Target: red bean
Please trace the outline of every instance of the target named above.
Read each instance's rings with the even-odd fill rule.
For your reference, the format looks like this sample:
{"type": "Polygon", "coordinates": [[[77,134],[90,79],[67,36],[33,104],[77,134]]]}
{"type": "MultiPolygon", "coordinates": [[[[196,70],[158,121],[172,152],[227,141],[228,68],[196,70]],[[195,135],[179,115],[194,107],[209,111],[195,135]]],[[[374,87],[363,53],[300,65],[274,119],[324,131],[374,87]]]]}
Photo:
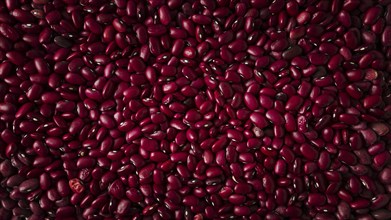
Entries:
{"type": "Polygon", "coordinates": [[[286,122],[285,121],[285,120],[277,110],[271,109],[266,112],[266,118],[270,120],[272,122],[277,125],[281,125],[286,122]]]}
{"type": "Polygon", "coordinates": [[[338,155],[339,160],[340,160],[345,163],[349,165],[355,165],[357,163],[357,159],[355,155],[352,153],[345,150],[340,150],[339,154],[338,155]]]}
{"type": "Polygon", "coordinates": [[[249,79],[253,76],[253,72],[251,68],[246,65],[242,64],[240,65],[239,65],[238,69],[238,73],[245,79],[249,79]]]}
{"type": "Polygon", "coordinates": [[[369,206],[370,202],[368,200],[364,199],[360,199],[353,201],[350,205],[352,209],[358,209],[367,208],[369,206]]]}
{"type": "Polygon", "coordinates": [[[236,40],[229,44],[228,47],[233,53],[237,53],[243,51],[245,51],[247,48],[247,43],[243,40],[237,39],[239,40],[236,40]]]}
{"type": "Polygon", "coordinates": [[[380,106],[381,100],[382,102],[381,97],[380,97],[376,95],[371,95],[373,96],[367,96],[363,101],[363,106],[366,108],[372,108],[378,106],[379,104],[380,106]]]}
{"type": "Polygon", "coordinates": [[[0,103],[0,112],[3,113],[10,113],[15,112],[16,109],[14,105],[10,103],[0,103]]]}
{"type": "Polygon", "coordinates": [[[87,20],[86,21],[85,23],[89,30],[95,34],[101,34],[103,30],[102,29],[101,25],[93,19],[92,18],[87,20]]]}
{"type": "Polygon", "coordinates": [[[347,124],[354,125],[359,123],[359,118],[357,116],[350,114],[342,114],[338,116],[340,121],[345,123],[347,124]]]}
{"type": "Polygon", "coordinates": [[[307,143],[300,145],[300,151],[303,155],[303,156],[309,160],[316,160],[318,158],[318,154],[319,155],[317,150],[309,144],[305,144],[307,143]]]}
{"type": "Polygon", "coordinates": [[[121,216],[126,215],[126,213],[129,213],[131,209],[131,202],[128,200],[123,199],[118,203],[117,210],[116,208],[117,213],[121,216]]]}
{"type": "Polygon", "coordinates": [[[262,107],[267,108],[265,109],[270,109],[272,108],[274,103],[273,104],[273,99],[271,97],[264,95],[260,95],[259,97],[259,101],[262,107]]]}
{"type": "Polygon", "coordinates": [[[234,214],[238,216],[247,216],[251,214],[251,211],[249,207],[243,206],[235,206],[234,209],[234,214]]]}
{"type": "Polygon", "coordinates": [[[255,112],[250,115],[250,120],[258,127],[262,129],[262,128],[266,127],[269,123],[266,119],[266,117],[259,113],[258,113],[255,112]]]}
{"type": "Polygon", "coordinates": [[[269,68],[271,71],[275,73],[280,71],[286,68],[288,64],[287,61],[283,60],[278,60],[276,61],[275,61],[271,64],[269,68]]]}
{"type": "Polygon", "coordinates": [[[110,185],[108,190],[111,195],[112,195],[116,198],[120,199],[120,198],[124,197],[124,191],[125,193],[122,182],[119,180],[117,180],[115,181],[110,185]]]}
{"type": "Polygon", "coordinates": [[[16,41],[20,38],[20,36],[16,29],[14,27],[7,25],[9,24],[3,23],[0,26],[0,34],[1,34],[5,37],[15,42],[16,41]]]}
{"type": "Polygon", "coordinates": [[[77,167],[80,168],[90,168],[95,166],[96,162],[97,161],[93,158],[89,157],[82,157],[77,160],[77,167]]]}
{"type": "Polygon", "coordinates": [[[378,167],[383,167],[391,157],[390,153],[386,151],[384,152],[379,154],[374,157],[374,165],[376,165],[378,167]]]}
{"type": "Polygon", "coordinates": [[[365,129],[360,131],[366,142],[366,143],[370,145],[375,143],[377,139],[376,133],[371,129],[365,129]]]}
{"type": "Polygon", "coordinates": [[[318,193],[312,193],[308,195],[308,204],[312,206],[319,206],[325,204],[326,200],[325,196],[322,195],[318,193]]]}
{"type": "Polygon", "coordinates": [[[315,100],[315,103],[322,107],[325,107],[331,104],[333,100],[331,96],[327,95],[322,95],[318,96],[315,100]]]}
{"type": "Polygon", "coordinates": [[[286,59],[288,60],[293,59],[301,54],[302,54],[302,48],[298,46],[293,46],[289,48],[282,53],[282,58],[286,59]]]}
{"type": "Polygon", "coordinates": [[[64,197],[69,195],[70,193],[70,189],[68,183],[63,179],[57,182],[57,190],[60,195],[64,197]]]}
{"type": "Polygon", "coordinates": [[[375,123],[371,125],[372,130],[374,130],[379,136],[383,136],[387,134],[387,132],[388,134],[390,129],[389,128],[386,124],[382,123],[375,123]]]}
{"type": "Polygon", "coordinates": [[[303,103],[303,99],[299,96],[291,96],[287,102],[285,108],[286,110],[291,111],[298,110],[301,106],[303,103]]]}
{"type": "Polygon", "coordinates": [[[389,37],[391,34],[391,26],[386,26],[381,36],[381,41],[384,46],[390,46],[391,44],[391,40],[390,42],[389,37]]]}
{"type": "Polygon", "coordinates": [[[382,8],[380,7],[373,7],[369,9],[368,9],[364,15],[363,19],[363,23],[367,25],[371,25],[375,23],[381,14],[382,12],[382,8]]]}
{"type": "Polygon", "coordinates": [[[19,190],[21,193],[25,193],[30,192],[38,188],[39,187],[39,183],[37,179],[30,179],[23,181],[19,186],[19,190]]]}
{"type": "Polygon", "coordinates": [[[286,163],[281,159],[277,161],[275,165],[274,171],[277,175],[282,176],[286,174],[286,163]]]}
{"type": "Polygon", "coordinates": [[[256,110],[259,106],[258,101],[251,93],[246,93],[244,96],[244,101],[247,107],[252,110],[256,110]]]}
{"type": "Polygon", "coordinates": [[[375,196],[371,201],[371,207],[369,207],[373,210],[379,209],[383,207],[387,204],[390,199],[389,196],[388,196],[384,194],[382,194],[375,196]]]}
{"type": "Polygon", "coordinates": [[[239,142],[243,140],[243,135],[238,131],[231,129],[227,131],[227,136],[228,138],[233,140],[239,142]]]}
{"type": "Polygon", "coordinates": [[[106,115],[103,115],[103,113],[100,117],[100,121],[102,124],[104,126],[109,129],[110,129],[115,127],[115,122],[110,116],[106,115]]]}

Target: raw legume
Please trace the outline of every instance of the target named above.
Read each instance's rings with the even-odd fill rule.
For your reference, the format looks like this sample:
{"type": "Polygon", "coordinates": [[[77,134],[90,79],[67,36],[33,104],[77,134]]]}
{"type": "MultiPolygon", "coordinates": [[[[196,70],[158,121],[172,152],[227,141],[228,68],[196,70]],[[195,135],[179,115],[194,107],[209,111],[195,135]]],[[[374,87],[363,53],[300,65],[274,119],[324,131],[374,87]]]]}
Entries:
{"type": "Polygon", "coordinates": [[[253,0],[245,1],[201,0],[89,1],[7,0],[0,3],[0,147],[0,171],[2,187],[0,191],[0,218],[57,219],[238,219],[390,219],[391,150],[391,76],[391,5],[390,1],[326,0],[253,0]]]}

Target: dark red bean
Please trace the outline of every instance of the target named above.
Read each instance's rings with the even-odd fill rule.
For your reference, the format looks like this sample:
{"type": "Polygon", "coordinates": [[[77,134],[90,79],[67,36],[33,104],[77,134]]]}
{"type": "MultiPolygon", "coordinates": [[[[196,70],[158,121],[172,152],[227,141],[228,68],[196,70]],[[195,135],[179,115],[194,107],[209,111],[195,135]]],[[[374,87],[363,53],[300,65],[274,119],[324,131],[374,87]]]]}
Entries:
{"type": "Polygon", "coordinates": [[[247,216],[251,214],[251,211],[249,207],[243,206],[235,206],[234,209],[234,214],[238,216],[247,216]]]}
{"type": "Polygon", "coordinates": [[[54,137],[50,137],[48,138],[47,138],[45,142],[47,146],[51,147],[52,148],[59,148],[63,146],[63,142],[60,138],[54,137]]]}
{"type": "Polygon", "coordinates": [[[20,36],[17,30],[13,27],[5,23],[1,23],[3,24],[0,24],[0,34],[1,34],[5,37],[11,40],[12,41],[16,42],[20,37],[20,36]]]}
{"type": "Polygon", "coordinates": [[[318,193],[310,193],[308,196],[308,204],[311,206],[320,206],[325,204],[326,203],[326,199],[325,196],[318,193]]]}
{"type": "Polygon", "coordinates": [[[340,150],[339,154],[338,155],[339,160],[340,160],[345,163],[349,165],[355,165],[357,163],[357,159],[355,155],[352,153],[345,150],[340,150]]]}
{"type": "Polygon", "coordinates": [[[39,181],[36,179],[30,179],[23,181],[19,186],[19,190],[21,193],[25,193],[30,192],[38,188],[39,186],[39,181]]]}
{"type": "Polygon", "coordinates": [[[359,119],[356,115],[348,114],[342,114],[340,115],[339,116],[339,120],[342,122],[347,123],[345,124],[355,125],[359,123],[359,119]]]}
{"type": "Polygon", "coordinates": [[[250,93],[245,93],[244,96],[244,102],[248,108],[252,110],[256,110],[259,106],[258,101],[255,97],[255,96],[250,93]]]}
{"type": "Polygon", "coordinates": [[[360,209],[367,208],[369,206],[370,202],[368,200],[364,199],[358,199],[354,201],[350,204],[350,205],[352,209],[360,209]]]}
{"type": "Polygon", "coordinates": [[[285,106],[285,109],[289,111],[291,111],[298,110],[301,106],[302,105],[304,100],[299,96],[291,96],[288,100],[285,106]]]}
{"type": "Polygon", "coordinates": [[[376,133],[371,129],[363,129],[365,130],[361,130],[360,132],[364,138],[364,139],[368,145],[369,143],[370,145],[375,143],[377,139],[376,133]]]}
{"type": "Polygon", "coordinates": [[[300,146],[300,151],[303,155],[303,156],[309,160],[315,160],[317,159],[319,155],[317,150],[309,144],[305,143],[300,146]]]}
{"type": "Polygon", "coordinates": [[[114,128],[116,124],[115,125],[115,121],[109,116],[107,115],[103,115],[103,113],[100,117],[100,121],[102,125],[109,129],[114,128]]]}
{"type": "Polygon", "coordinates": [[[84,191],[84,187],[79,179],[74,178],[74,179],[69,180],[69,186],[72,191],[79,194],[83,192],[84,191]]]}
{"type": "Polygon", "coordinates": [[[97,161],[93,158],[89,157],[82,157],[77,160],[77,165],[75,165],[79,168],[91,168],[95,166],[96,162],[97,161]]]}
{"type": "Polygon", "coordinates": [[[266,118],[266,117],[259,113],[258,113],[255,112],[250,115],[250,120],[258,127],[262,129],[262,128],[266,127],[269,123],[266,118]]]}
{"type": "Polygon", "coordinates": [[[64,197],[69,195],[70,193],[70,189],[68,183],[65,179],[63,179],[57,182],[57,190],[60,195],[64,197]]]}
{"type": "Polygon", "coordinates": [[[315,99],[315,103],[319,105],[321,107],[325,107],[331,104],[333,101],[332,97],[328,95],[321,95],[319,96],[315,99]]]}
{"type": "Polygon", "coordinates": [[[389,134],[390,127],[383,123],[375,123],[371,125],[372,130],[374,130],[379,136],[383,136],[387,134],[388,132],[389,134]]]}
{"type": "Polygon", "coordinates": [[[0,112],[3,113],[12,113],[16,111],[16,109],[14,105],[10,103],[0,103],[0,112]]]}
{"type": "Polygon", "coordinates": [[[271,109],[266,112],[266,118],[270,120],[272,122],[277,125],[283,125],[281,124],[285,123],[285,119],[282,116],[277,110],[271,109]]]}
{"type": "Polygon", "coordinates": [[[72,45],[71,41],[70,41],[66,38],[61,36],[57,36],[55,37],[54,38],[54,43],[61,47],[66,48],[70,48],[72,45]]]}
{"type": "Polygon", "coordinates": [[[371,108],[376,107],[381,104],[382,101],[380,96],[374,95],[370,96],[367,96],[363,101],[363,106],[366,108],[371,108]]]}
{"type": "Polygon", "coordinates": [[[116,207],[116,212],[121,216],[125,215],[130,212],[131,208],[131,201],[123,199],[118,203],[117,209],[116,207]]]}
{"type": "Polygon", "coordinates": [[[238,68],[238,73],[245,79],[250,79],[253,75],[253,71],[250,67],[246,66],[248,65],[240,64],[238,68]]]}
{"type": "Polygon", "coordinates": [[[286,162],[285,164],[284,160],[281,159],[277,161],[275,165],[274,171],[277,175],[281,176],[284,176],[286,173],[286,162]]]}
{"type": "Polygon", "coordinates": [[[239,131],[232,129],[231,129],[227,131],[227,136],[228,138],[233,140],[239,142],[243,140],[243,136],[239,131]]]}
{"type": "Polygon", "coordinates": [[[382,7],[372,7],[368,9],[364,15],[363,20],[364,24],[369,25],[371,25],[375,23],[382,13],[383,11],[382,7]]]}
{"type": "Polygon", "coordinates": [[[17,51],[9,51],[11,52],[7,52],[5,55],[8,59],[11,62],[16,65],[21,66],[25,63],[26,59],[26,57],[19,52],[17,51]]]}
{"type": "Polygon", "coordinates": [[[293,59],[301,54],[302,54],[302,50],[301,47],[297,46],[293,46],[289,48],[282,53],[282,58],[289,60],[293,59]]]}
{"type": "Polygon", "coordinates": [[[384,46],[391,46],[391,41],[389,40],[391,35],[391,26],[386,26],[381,36],[381,41],[384,46]]]}
{"type": "Polygon", "coordinates": [[[101,34],[103,30],[101,26],[98,22],[91,18],[85,21],[85,25],[87,26],[89,30],[95,34],[101,34]]]}
{"type": "Polygon", "coordinates": [[[376,210],[382,208],[388,203],[390,199],[389,196],[388,196],[384,194],[382,194],[375,196],[371,201],[371,207],[369,207],[373,210],[376,210]]]}

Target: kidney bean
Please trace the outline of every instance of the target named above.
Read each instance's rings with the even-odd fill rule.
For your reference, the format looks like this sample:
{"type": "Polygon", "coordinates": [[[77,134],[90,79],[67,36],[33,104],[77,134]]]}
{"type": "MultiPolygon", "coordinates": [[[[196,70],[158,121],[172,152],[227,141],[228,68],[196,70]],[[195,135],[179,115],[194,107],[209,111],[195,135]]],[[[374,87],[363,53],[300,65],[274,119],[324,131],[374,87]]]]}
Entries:
{"type": "Polygon", "coordinates": [[[60,138],[54,137],[50,137],[46,139],[46,142],[45,142],[48,147],[55,148],[59,148],[63,146],[63,142],[60,138]]]}
{"type": "Polygon", "coordinates": [[[101,34],[103,30],[101,26],[98,22],[91,18],[85,21],[85,24],[92,33],[97,34],[101,34]]]}
{"type": "Polygon", "coordinates": [[[266,127],[269,123],[266,118],[266,117],[259,113],[258,113],[255,112],[250,115],[250,120],[258,127],[262,129],[262,128],[266,127]]]}
{"type": "Polygon", "coordinates": [[[271,45],[271,50],[274,51],[282,51],[289,47],[289,42],[285,39],[281,39],[274,41],[271,45]]]}
{"type": "Polygon", "coordinates": [[[347,124],[354,125],[359,123],[359,118],[357,116],[349,114],[341,114],[340,116],[339,114],[339,119],[342,123],[343,122],[347,124]]]}
{"type": "Polygon", "coordinates": [[[238,69],[238,73],[245,79],[250,79],[253,75],[253,70],[249,67],[246,65],[243,64],[239,65],[238,69]]]}
{"type": "Polygon", "coordinates": [[[20,38],[20,36],[17,30],[13,27],[5,23],[1,23],[3,24],[0,24],[0,34],[1,34],[5,37],[15,42],[20,38]]]}
{"type": "Polygon", "coordinates": [[[345,150],[340,150],[339,154],[338,155],[339,160],[340,160],[345,163],[349,165],[355,165],[357,163],[357,159],[355,155],[352,153],[345,150]]]}
{"type": "Polygon", "coordinates": [[[372,130],[374,130],[379,136],[383,136],[387,134],[389,132],[389,128],[386,124],[382,123],[375,123],[371,125],[372,130]]]}
{"type": "Polygon", "coordinates": [[[68,185],[68,184],[65,179],[63,179],[57,182],[57,190],[59,194],[59,195],[64,197],[69,195],[71,190],[70,189],[68,185]]]}
{"type": "Polygon", "coordinates": [[[390,46],[391,44],[390,40],[389,42],[389,37],[391,34],[391,28],[390,26],[386,26],[383,31],[381,37],[381,41],[384,46],[390,46]]]}
{"type": "Polygon", "coordinates": [[[285,109],[289,111],[293,111],[297,110],[296,111],[300,108],[303,103],[303,99],[299,96],[291,96],[288,100],[285,106],[285,109]]]}
{"type": "Polygon", "coordinates": [[[238,216],[247,216],[251,214],[251,211],[249,207],[243,206],[235,206],[234,209],[234,214],[238,216]]]}
{"type": "Polygon", "coordinates": [[[37,179],[28,179],[24,181],[19,185],[19,190],[21,193],[25,193],[30,192],[38,188],[39,187],[39,183],[37,179]]]}
{"type": "Polygon", "coordinates": [[[286,174],[286,163],[281,159],[277,161],[275,165],[274,172],[278,175],[282,176],[286,174]]]}
{"type": "Polygon", "coordinates": [[[384,166],[387,162],[388,160],[391,156],[389,152],[385,151],[385,152],[379,154],[375,156],[373,160],[375,165],[379,167],[380,167],[384,166]]]}
{"type": "Polygon", "coordinates": [[[368,9],[364,15],[363,19],[363,23],[367,25],[371,25],[374,24],[382,13],[383,11],[381,7],[372,7],[368,9]]]}
{"type": "Polygon", "coordinates": [[[369,201],[365,199],[359,199],[354,201],[350,204],[351,208],[356,209],[360,209],[365,208],[369,206],[369,201]]]}
{"type": "Polygon", "coordinates": [[[377,138],[376,133],[371,129],[367,129],[360,131],[366,142],[366,143],[371,145],[372,144],[376,142],[377,138]]]}
{"type": "Polygon", "coordinates": [[[326,203],[326,200],[325,196],[322,195],[318,193],[310,193],[308,196],[308,204],[312,206],[318,206],[322,205],[326,203]]]}
{"type": "Polygon", "coordinates": [[[121,216],[125,215],[130,212],[131,208],[131,202],[128,200],[122,199],[118,204],[116,212],[121,216]]]}
{"type": "Polygon", "coordinates": [[[272,122],[277,125],[281,125],[286,122],[285,121],[285,120],[277,110],[271,109],[266,112],[266,118],[270,120],[272,122]]]}
{"type": "Polygon", "coordinates": [[[321,107],[325,107],[331,104],[333,101],[332,97],[328,95],[325,94],[323,95],[318,96],[315,100],[315,103],[319,105],[321,107]]]}
{"type": "Polygon", "coordinates": [[[282,58],[285,59],[290,60],[295,58],[296,57],[297,57],[302,54],[303,51],[301,47],[295,45],[290,47],[282,53],[282,58]]]}
{"type": "Polygon", "coordinates": [[[97,161],[93,158],[89,157],[82,157],[77,160],[77,167],[80,168],[91,168],[95,166],[96,162],[97,161]]]}
{"type": "Polygon", "coordinates": [[[300,151],[303,155],[305,157],[310,160],[314,160],[318,158],[318,151],[309,144],[302,144],[300,147],[300,151]]]}

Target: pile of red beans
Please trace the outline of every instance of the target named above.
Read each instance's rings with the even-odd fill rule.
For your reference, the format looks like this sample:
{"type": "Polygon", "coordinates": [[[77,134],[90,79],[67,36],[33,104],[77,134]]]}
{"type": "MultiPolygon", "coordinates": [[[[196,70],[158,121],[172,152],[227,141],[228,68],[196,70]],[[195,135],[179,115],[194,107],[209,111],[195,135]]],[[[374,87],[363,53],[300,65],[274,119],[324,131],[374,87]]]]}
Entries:
{"type": "Polygon", "coordinates": [[[269,219],[391,219],[391,0],[81,0],[5,0],[0,2],[0,219],[87,219],[91,220],[128,219],[269,219]]]}

